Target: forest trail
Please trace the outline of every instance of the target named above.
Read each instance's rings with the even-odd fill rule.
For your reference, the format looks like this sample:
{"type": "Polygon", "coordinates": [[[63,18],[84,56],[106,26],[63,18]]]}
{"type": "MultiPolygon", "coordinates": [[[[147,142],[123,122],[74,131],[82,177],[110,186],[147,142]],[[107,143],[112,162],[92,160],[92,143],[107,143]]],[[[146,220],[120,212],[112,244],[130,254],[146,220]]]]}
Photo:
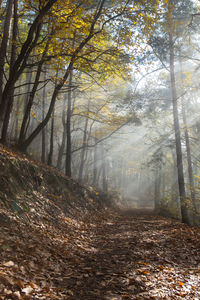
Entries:
{"type": "Polygon", "coordinates": [[[100,223],[95,229],[95,235],[90,246],[90,251],[82,252],[79,258],[79,263],[73,268],[73,278],[67,279],[64,283],[65,288],[71,290],[73,294],[69,299],[85,299],[89,300],[102,299],[114,300],[123,299],[200,299],[200,247],[199,230],[190,228],[176,221],[152,215],[148,212],[138,212],[133,211],[124,214],[111,216],[105,221],[100,223]]]}
{"type": "Polygon", "coordinates": [[[200,228],[190,227],[177,221],[158,216],[149,210],[138,210],[118,211],[111,208],[113,203],[116,199],[116,195],[102,193],[89,186],[83,186],[59,173],[54,169],[30,160],[25,156],[0,147],[0,240],[0,299],[22,300],[68,300],[104,300],[143,299],[200,299],[200,228]]]}
{"type": "Polygon", "coordinates": [[[88,214],[82,221],[64,217],[62,222],[53,227],[45,224],[39,227],[25,226],[20,222],[13,227],[0,228],[1,240],[0,289],[0,299],[38,299],[105,300],[142,299],[200,299],[200,229],[187,226],[177,221],[157,216],[148,211],[130,211],[121,213],[107,209],[92,214],[88,214]]]}

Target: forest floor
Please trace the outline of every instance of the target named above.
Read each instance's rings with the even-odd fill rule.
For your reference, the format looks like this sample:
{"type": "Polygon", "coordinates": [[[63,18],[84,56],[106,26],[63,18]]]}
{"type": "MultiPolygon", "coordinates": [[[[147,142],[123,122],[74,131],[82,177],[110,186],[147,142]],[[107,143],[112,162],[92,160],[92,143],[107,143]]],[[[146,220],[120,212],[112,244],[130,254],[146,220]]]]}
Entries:
{"type": "Polygon", "coordinates": [[[54,169],[31,160],[24,155],[12,151],[0,145],[0,299],[25,300],[52,300],[56,299],[87,300],[159,299],[200,299],[200,228],[190,227],[177,221],[154,215],[152,211],[118,211],[108,207],[117,196],[113,193],[109,196],[91,187],[78,184],[75,180],[66,177],[54,169]]]}
{"type": "Polygon", "coordinates": [[[55,230],[51,227],[31,228],[16,224],[14,228],[1,228],[1,251],[0,282],[1,292],[0,299],[71,299],[98,300],[139,299],[200,299],[200,229],[190,227],[173,220],[160,217],[144,211],[134,211],[127,213],[112,212],[105,209],[94,216],[88,215],[84,221],[78,222],[73,219],[68,218],[68,223],[55,230]]]}

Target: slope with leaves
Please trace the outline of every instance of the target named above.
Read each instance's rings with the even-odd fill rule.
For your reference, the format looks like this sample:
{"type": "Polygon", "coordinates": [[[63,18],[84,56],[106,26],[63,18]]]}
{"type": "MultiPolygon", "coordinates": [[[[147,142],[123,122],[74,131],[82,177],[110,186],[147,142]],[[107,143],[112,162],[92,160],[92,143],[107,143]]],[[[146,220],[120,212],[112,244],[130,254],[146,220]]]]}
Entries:
{"type": "Polygon", "coordinates": [[[0,219],[1,230],[0,249],[1,254],[0,265],[0,299],[68,299],[72,292],[58,287],[62,280],[70,278],[72,272],[71,267],[75,265],[79,261],[78,254],[79,251],[84,252],[88,249],[92,235],[90,237],[90,229],[93,223],[91,215],[101,218],[104,208],[103,200],[106,204],[106,196],[90,187],[85,187],[59,173],[54,169],[32,161],[26,157],[1,146],[0,151],[0,219]],[[88,229],[89,236],[87,238],[85,234],[88,229]],[[69,262],[66,265],[64,259],[69,262]]]}

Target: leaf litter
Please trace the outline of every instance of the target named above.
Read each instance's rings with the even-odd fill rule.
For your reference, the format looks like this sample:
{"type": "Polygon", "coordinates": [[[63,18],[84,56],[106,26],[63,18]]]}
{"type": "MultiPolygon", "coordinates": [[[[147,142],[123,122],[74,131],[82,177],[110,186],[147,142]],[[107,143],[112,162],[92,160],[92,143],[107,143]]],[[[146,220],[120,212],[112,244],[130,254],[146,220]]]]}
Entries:
{"type": "Polygon", "coordinates": [[[107,299],[200,299],[200,232],[199,228],[193,228],[193,234],[190,233],[191,228],[181,223],[153,215],[141,215],[134,214],[128,217],[118,213],[107,210],[103,210],[94,216],[88,215],[87,222],[78,221],[75,227],[75,221],[67,223],[63,218],[63,226],[53,227],[44,223],[41,227],[26,226],[18,222],[6,229],[1,228],[1,245],[8,244],[8,248],[1,247],[0,282],[0,299],[107,299]]]}
{"type": "Polygon", "coordinates": [[[0,179],[0,299],[50,300],[59,299],[84,300],[163,299],[200,299],[200,228],[190,227],[179,222],[142,211],[125,214],[102,205],[106,197],[100,192],[93,191],[91,187],[83,187],[57,173],[53,168],[37,165],[25,157],[0,147],[0,173],[3,174],[0,179]],[[7,174],[3,175],[6,168],[7,174]],[[15,179],[16,173],[19,178],[15,179]]]}

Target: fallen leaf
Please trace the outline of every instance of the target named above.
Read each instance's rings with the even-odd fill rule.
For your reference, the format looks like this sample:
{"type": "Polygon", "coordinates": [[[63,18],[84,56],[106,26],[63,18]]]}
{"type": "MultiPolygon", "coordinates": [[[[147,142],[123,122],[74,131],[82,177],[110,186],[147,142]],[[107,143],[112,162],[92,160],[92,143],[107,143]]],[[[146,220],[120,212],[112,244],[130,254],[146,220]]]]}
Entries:
{"type": "Polygon", "coordinates": [[[17,296],[17,299],[21,299],[21,295],[19,291],[15,291],[13,294],[16,298],[17,296]]]}
{"type": "Polygon", "coordinates": [[[182,288],[184,286],[183,282],[179,282],[179,284],[182,288]]]}
{"type": "Polygon", "coordinates": [[[148,270],[140,270],[141,273],[145,275],[150,274],[150,271],[148,270]]]}
{"type": "Polygon", "coordinates": [[[30,286],[26,286],[28,287],[22,289],[22,292],[26,294],[27,295],[29,295],[33,290],[34,289],[30,286]]]}
{"type": "Polygon", "coordinates": [[[13,261],[9,261],[5,263],[4,262],[3,266],[8,267],[13,267],[15,265],[13,261]]]}
{"type": "Polygon", "coordinates": [[[17,286],[22,289],[24,288],[24,282],[23,284],[22,280],[18,280],[17,282],[17,286]]]}

